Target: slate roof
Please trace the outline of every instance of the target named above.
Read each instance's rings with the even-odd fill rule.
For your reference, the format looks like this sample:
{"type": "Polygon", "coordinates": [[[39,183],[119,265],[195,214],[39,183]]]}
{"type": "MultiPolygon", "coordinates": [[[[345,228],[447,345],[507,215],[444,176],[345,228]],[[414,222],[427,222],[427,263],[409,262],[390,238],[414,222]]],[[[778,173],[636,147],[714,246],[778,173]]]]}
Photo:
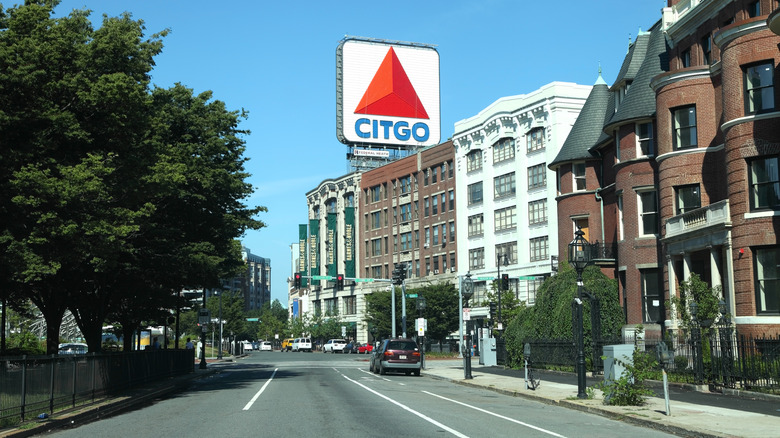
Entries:
{"type": "Polygon", "coordinates": [[[649,34],[644,34],[638,37],[637,43],[641,39],[647,41],[647,48],[639,69],[630,87],[617,111],[603,129],[608,132],[612,126],[623,124],[632,120],[654,117],[656,112],[655,91],[649,86],[652,78],[669,70],[669,65],[665,35],[661,29],[661,22],[659,21],[651,29],[649,34]]]}
{"type": "Polygon", "coordinates": [[[595,157],[589,150],[596,142],[603,131],[606,113],[608,109],[611,94],[607,85],[599,72],[599,76],[583,106],[570,132],[556,157],[548,166],[551,170],[564,162],[586,159],[595,157]]]}

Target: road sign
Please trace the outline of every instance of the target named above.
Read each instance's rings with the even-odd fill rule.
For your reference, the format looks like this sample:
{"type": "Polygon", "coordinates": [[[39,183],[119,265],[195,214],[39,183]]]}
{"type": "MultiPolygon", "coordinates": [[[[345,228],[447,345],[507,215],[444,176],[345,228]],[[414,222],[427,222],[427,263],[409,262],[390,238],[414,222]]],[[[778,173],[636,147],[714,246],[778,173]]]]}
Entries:
{"type": "Polygon", "coordinates": [[[471,319],[470,316],[470,308],[463,308],[463,319],[464,321],[468,321],[471,319]]]}
{"type": "Polygon", "coordinates": [[[481,281],[491,281],[496,279],[496,277],[476,277],[476,280],[481,281]]]}
{"type": "Polygon", "coordinates": [[[259,320],[259,318],[246,318],[246,321],[251,322],[258,322],[259,320]]]}
{"type": "Polygon", "coordinates": [[[414,293],[416,294],[407,294],[407,298],[418,298],[418,294],[414,293]]]}
{"type": "Polygon", "coordinates": [[[362,282],[374,282],[374,279],[372,278],[356,278],[353,280],[357,283],[362,282]]]}
{"type": "Polygon", "coordinates": [[[202,325],[209,324],[210,320],[210,314],[209,309],[200,309],[198,315],[198,323],[202,325]]]}
{"type": "Polygon", "coordinates": [[[331,276],[323,276],[315,275],[310,277],[313,280],[331,280],[334,278],[331,276]]]}
{"type": "Polygon", "coordinates": [[[526,280],[533,281],[537,279],[537,277],[535,276],[521,276],[517,278],[520,280],[526,280]]]}

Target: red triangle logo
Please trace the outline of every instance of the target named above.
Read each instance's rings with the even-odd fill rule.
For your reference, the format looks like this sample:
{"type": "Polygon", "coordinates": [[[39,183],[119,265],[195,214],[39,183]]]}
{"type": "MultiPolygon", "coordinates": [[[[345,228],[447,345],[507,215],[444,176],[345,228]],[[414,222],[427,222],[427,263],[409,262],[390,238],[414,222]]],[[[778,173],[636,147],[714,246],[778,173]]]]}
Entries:
{"type": "Polygon", "coordinates": [[[365,114],[425,119],[429,118],[425,109],[392,47],[390,48],[358,105],[354,113],[365,114]]]}

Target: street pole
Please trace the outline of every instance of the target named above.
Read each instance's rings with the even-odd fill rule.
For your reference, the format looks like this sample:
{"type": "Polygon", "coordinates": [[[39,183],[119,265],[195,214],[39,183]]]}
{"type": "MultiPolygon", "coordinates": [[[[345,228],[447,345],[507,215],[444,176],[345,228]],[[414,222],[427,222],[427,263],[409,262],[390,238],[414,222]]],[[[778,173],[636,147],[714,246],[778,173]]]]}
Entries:
{"type": "MultiPolygon", "coordinates": [[[[207,365],[205,353],[206,341],[206,326],[209,324],[202,324],[201,329],[201,358],[199,366],[199,369],[206,369],[207,365]]],[[[203,290],[203,298],[202,296],[203,304],[203,308],[206,309],[206,287],[203,290]]]]}
{"type": "Polygon", "coordinates": [[[406,328],[407,326],[406,303],[405,280],[406,279],[401,279],[402,297],[402,336],[405,340],[407,337],[407,332],[406,328]]]}
{"type": "Polygon", "coordinates": [[[395,303],[396,301],[395,297],[396,293],[395,285],[393,283],[392,287],[391,298],[391,327],[392,338],[396,338],[396,307],[395,303]]]}
{"type": "Polygon", "coordinates": [[[218,314],[219,322],[219,339],[220,341],[218,350],[218,354],[217,358],[222,359],[223,332],[222,313],[222,290],[219,293],[219,316],[218,314]]]}
{"type": "Polygon", "coordinates": [[[576,301],[577,333],[577,345],[578,343],[577,360],[578,390],[577,398],[582,399],[587,398],[586,387],[586,369],[584,349],[583,307],[582,294],[583,281],[582,280],[582,269],[577,269],[577,297],[576,301]]]}
{"type": "Polygon", "coordinates": [[[464,357],[462,355],[462,346],[464,342],[463,317],[463,298],[462,294],[463,288],[463,276],[459,276],[459,286],[458,290],[459,302],[459,313],[458,311],[459,318],[459,341],[461,348],[458,349],[458,358],[464,357]]]}

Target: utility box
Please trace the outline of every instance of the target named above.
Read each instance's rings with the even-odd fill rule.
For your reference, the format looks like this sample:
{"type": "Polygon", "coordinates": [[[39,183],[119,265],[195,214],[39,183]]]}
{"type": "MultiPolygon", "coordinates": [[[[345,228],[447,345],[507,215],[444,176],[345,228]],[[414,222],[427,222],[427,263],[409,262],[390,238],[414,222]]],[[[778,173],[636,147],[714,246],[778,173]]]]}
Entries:
{"type": "MultiPolygon", "coordinates": [[[[480,339],[480,364],[487,366],[493,366],[497,365],[496,338],[492,337],[484,337],[480,339]]],[[[486,329],[485,333],[490,333],[486,329]]]]}
{"type": "Polygon", "coordinates": [[[622,364],[633,364],[633,357],[634,345],[632,344],[605,345],[603,351],[605,356],[604,363],[604,375],[605,383],[609,383],[621,377],[625,370],[625,366],[622,364]]]}

